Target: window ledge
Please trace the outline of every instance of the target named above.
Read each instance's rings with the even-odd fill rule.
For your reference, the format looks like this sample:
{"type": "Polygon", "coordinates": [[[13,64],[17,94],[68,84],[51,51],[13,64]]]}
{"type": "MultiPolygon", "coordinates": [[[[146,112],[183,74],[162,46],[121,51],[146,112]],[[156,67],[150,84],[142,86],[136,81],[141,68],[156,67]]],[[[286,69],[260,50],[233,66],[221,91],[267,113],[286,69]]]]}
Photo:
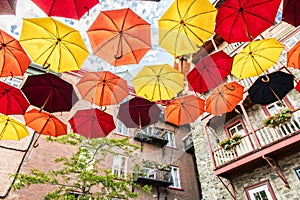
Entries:
{"type": "Polygon", "coordinates": [[[168,189],[170,189],[180,191],[185,191],[183,188],[179,188],[171,186],[169,186],[168,189]]]}
{"type": "Polygon", "coordinates": [[[131,136],[120,133],[114,132],[115,135],[117,135],[125,137],[129,137],[131,136]]]}
{"type": "Polygon", "coordinates": [[[164,147],[170,148],[175,150],[179,150],[178,149],[177,147],[167,146],[167,145],[164,147]]]}

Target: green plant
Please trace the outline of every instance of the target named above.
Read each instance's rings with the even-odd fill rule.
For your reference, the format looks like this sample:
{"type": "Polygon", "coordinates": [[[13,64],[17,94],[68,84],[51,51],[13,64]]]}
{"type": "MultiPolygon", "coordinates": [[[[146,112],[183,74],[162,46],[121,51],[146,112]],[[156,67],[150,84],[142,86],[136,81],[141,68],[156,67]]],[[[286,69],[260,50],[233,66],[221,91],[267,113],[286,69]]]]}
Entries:
{"type": "Polygon", "coordinates": [[[242,136],[238,134],[234,134],[231,138],[226,138],[220,142],[219,141],[219,146],[223,148],[225,150],[229,150],[236,146],[236,145],[240,144],[242,137],[242,136]]]}
{"type": "Polygon", "coordinates": [[[153,161],[147,160],[143,160],[143,167],[154,168],[161,170],[168,171],[172,170],[171,169],[170,165],[157,163],[153,161]]]}
{"type": "Polygon", "coordinates": [[[291,119],[292,115],[292,111],[288,108],[286,108],[279,110],[277,113],[272,116],[268,116],[263,122],[263,125],[266,126],[270,126],[274,127],[280,125],[281,123],[285,123],[291,119]]]}

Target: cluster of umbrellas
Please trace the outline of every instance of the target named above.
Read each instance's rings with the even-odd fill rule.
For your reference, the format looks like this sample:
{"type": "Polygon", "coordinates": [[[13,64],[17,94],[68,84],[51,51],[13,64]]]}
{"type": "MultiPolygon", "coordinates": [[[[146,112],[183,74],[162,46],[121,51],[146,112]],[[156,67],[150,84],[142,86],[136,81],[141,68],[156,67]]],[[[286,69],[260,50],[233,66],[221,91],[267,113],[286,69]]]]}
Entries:
{"type": "MultiPolygon", "coordinates": [[[[249,90],[250,97],[253,102],[264,105],[282,99],[293,87],[293,75],[280,72],[268,75],[266,70],[276,64],[284,46],[273,38],[254,41],[256,37],[273,24],[281,0],[228,0],[217,9],[207,0],[175,0],[158,21],[159,29],[159,45],[175,57],[193,53],[216,32],[228,42],[250,42],[247,46],[233,58],[220,51],[201,59],[188,74],[183,74],[167,64],[145,66],[132,80],[135,91],[135,97],[127,100],[129,93],[127,81],[108,71],[86,72],[75,86],[83,99],[98,107],[79,110],[70,118],[69,123],[73,131],[88,138],[106,137],[115,128],[114,117],[105,112],[107,106],[119,104],[118,118],[129,128],[143,128],[157,122],[162,110],[158,107],[159,102],[167,101],[164,111],[165,121],[178,126],[194,122],[204,111],[216,115],[232,111],[243,99],[244,87],[237,82],[222,83],[230,73],[240,79],[261,75],[249,90]],[[189,84],[189,89],[196,94],[177,97],[184,88],[185,76],[189,84]],[[209,97],[205,100],[198,96],[211,90],[209,97]],[[263,93],[267,96],[258,99],[263,93]]],[[[79,70],[86,58],[90,54],[78,30],[74,29],[51,17],[58,16],[78,20],[99,2],[95,0],[85,1],[59,1],[33,0],[49,17],[24,19],[19,42],[4,31],[0,31],[0,77],[23,76],[29,64],[33,61],[49,71],[53,71],[58,73],[79,70]]],[[[27,126],[39,133],[56,137],[67,133],[67,125],[53,113],[70,111],[75,103],[80,99],[76,94],[73,85],[50,72],[45,74],[28,76],[20,90],[0,81],[0,113],[0,139],[20,139],[28,134],[25,126],[7,115],[23,115],[27,126]],[[27,111],[30,105],[36,108],[27,111]]],[[[122,65],[137,64],[152,47],[150,29],[150,24],[139,16],[129,8],[115,10],[101,11],[87,32],[94,54],[116,67],[122,65]]],[[[288,64],[299,69],[299,45],[290,51],[288,64]]],[[[284,15],[284,20],[298,27],[299,12],[284,15]]],[[[297,0],[284,0],[284,9],[288,9],[292,3],[295,8],[297,0]]]]}

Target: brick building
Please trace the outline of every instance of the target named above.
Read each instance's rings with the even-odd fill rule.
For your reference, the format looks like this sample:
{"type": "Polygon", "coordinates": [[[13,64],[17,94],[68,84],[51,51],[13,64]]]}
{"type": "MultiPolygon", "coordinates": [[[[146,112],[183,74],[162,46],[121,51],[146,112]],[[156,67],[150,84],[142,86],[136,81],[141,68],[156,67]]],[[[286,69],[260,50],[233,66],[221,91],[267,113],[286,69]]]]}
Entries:
{"type": "MultiPolygon", "coordinates": [[[[178,127],[164,123],[163,110],[159,122],[141,131],[126,128],[120,121],[115,118],[116,129],[107,137],[118,138],[128,137],[130,142],[143,148],[135,152],[133,159],[122,155],[116,156],[109,155],[103,163],[101,167],[113,170],[111,171],[121,177],[135,173],[134,167],[137,165],[141,166],[143,174],[136,174],[135,181],[140,184],[145,184],[152,185],[153,189],[152,194],[144,194],[137,199],[199,199],[201,194],[197,177],[197,169],[195,166],[195,157],[189,153],[185,152],[184,139],[190,132],[189,125],[178,127]],[[170,171],[165,171],[156,166],[168,166],[170,171]],[[155,162],[155,167],[148,165],[155,162]],[[161,134],[157,135],[158,131],[161,134]]],[[[22,174],[28,172],[33,168],[37,168],[43,170],[53,169],[55,166],[53,162],[55,158],[63,155],[67,156],[75,152],[75,147],[71,146],[53,143],[49,143],[45,141],[45,136],[41,135],[38,148],[33,148],[31,143],[34,135],[32,130],[30,130],[31,135],[19,141],[0,141],[0,150],[2,155],[0,163],[0,199],[7,199],[38,200],[43,198],[55,186],[45,185],[34,185],[27,188],[16,191],[10,190],[10,185],[14,179],[9,175],[16,173],[19,169],[22,174]]],[[[80,99],[74,106],[70,112],[58,113],[57,116],[67,122],[78,109],[91,108],[91,103],[80,99]]],[[[64,73],[60,74],[61,78],[74,85],[78,82],[84,71],[73,73],[64,73]]],[[[24,81],[15,77],[12,79],[8,78],[2,80],[17,87],[21,87],[24,81]]],[[[46,73],[38,67],[32,64],[27,71],[27,75],[31,74],[46,73]]],[[[118,106],[113,106],[106,111],[115,116],[117,116],[118,106]]],[[[137,188],[132,188],[137,192],[139,192],[137,188]]],[[[21,116],[18,118],[24,122],[21,116]]]]}

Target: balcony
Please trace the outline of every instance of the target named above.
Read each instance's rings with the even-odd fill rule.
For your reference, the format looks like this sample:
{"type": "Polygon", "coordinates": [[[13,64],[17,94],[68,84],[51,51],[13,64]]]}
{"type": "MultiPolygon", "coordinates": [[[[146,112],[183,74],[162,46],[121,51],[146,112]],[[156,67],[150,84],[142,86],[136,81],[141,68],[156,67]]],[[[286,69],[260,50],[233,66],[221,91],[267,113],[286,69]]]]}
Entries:
{"type": "Polygon", "coordinates": [[[158,145],[156,146],[164,147],[168,142],[168,140],[167,140],[164,132],[160,133],[157,131],[156,131],[153,133],[147,133],[142,130],[136,130],[134,133],[134,139],[141,142],[145,142],[151,144],[158,145]]]}
{"type": "Polygon", "coordinates": [[[193,139],[191,134],[188,135],[188,136],[183,139],[184,147],[185,152],[192,154],[194,154],[194,148],[193,139]]]}
{"type": "Polygon", "coordinates": [[[172,182],[171,173],[170,171],[166,171],[158,169],[149,168],[143,167],[141,171],[133,174],[134,180],[133,180],[135,183],[151,185],[157,187],[163,187],[165,188],[173,184],[172,182]]]}
{"type": "Polygon", "coordinates": [[[288,122],[280,125],[274,128],[268,127],[262,127],[248,134],[243,136],[240,143],[234,148],[230,150],[224,150],[223,148],[219,148],[212,150],[213,163],[214,163],[216,175],[220,175],[225,176],[235,173],[239,170],[247,169],[248,167],[255,166],[259,166],[259,164],[265,163],[263,157],[266,156],[276,157],[278,159],[282,158],[291,154],[299,151],[300,139],[300,112],[298,111],[293,114],[292,119],[288,122]]]}

